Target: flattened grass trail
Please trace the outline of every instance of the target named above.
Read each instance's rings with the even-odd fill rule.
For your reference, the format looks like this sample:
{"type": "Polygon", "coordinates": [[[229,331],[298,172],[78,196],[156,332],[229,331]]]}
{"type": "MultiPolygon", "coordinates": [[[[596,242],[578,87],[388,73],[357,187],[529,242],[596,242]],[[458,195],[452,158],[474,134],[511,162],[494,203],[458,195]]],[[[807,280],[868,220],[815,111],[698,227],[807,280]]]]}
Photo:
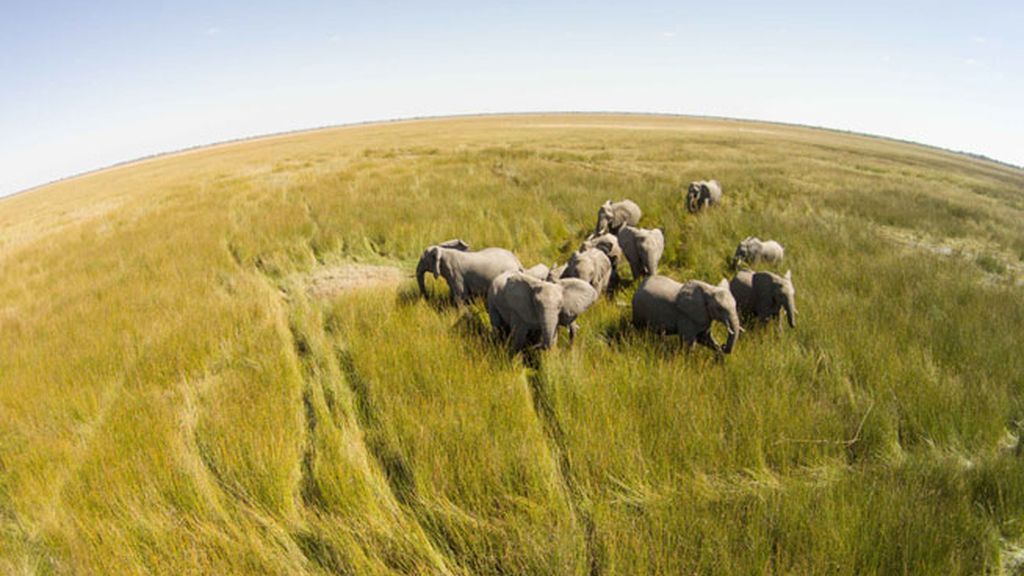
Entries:
{"type": "MultiPolygon", "coordinates": [[[[1019,439],[1024,418],[1024,285],[1024,171],[911,144],[799,127],[695,118],[617,115],[517,115],[426,120],[327,129],[225,145],[123,165],[0,200],[0,573],[429,574],[974,574],[1018,571],[1024,539],[1024,459],[1019,439]],[[721,280],[737,242],[750,234],[782,241],[797,290],[798,328],[749,327],[727,361],[627,327],[631,286],[582,315],[579,339],[536,358],[512,358],[491,339],[482,305],[462,310],[418,298],[411,274],[423,246],[450,238],[513,249],[525,264],[562,262],[592,228],[598,204],[624,197],[641,204],[644,225],[666,231],[662,272],[678,279],[721,280]],[[689,180],[717,178],[725,190],[723,206],[694,217],[686,212],[682,195],[689,180]]],[[[448,290],[431,282],[437,299],[448,290]]]]}

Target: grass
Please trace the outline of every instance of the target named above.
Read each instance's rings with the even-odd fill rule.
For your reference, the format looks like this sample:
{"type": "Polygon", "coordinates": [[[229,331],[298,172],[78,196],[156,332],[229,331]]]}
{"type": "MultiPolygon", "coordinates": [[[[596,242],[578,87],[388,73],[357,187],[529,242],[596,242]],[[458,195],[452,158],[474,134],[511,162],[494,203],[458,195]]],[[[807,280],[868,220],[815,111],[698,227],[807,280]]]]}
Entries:
{"type": "Polygon", "coordinates": [[[795,127],[687,118],[593,115],[438,119],[334,129],[204,149],[120,167],[0,200],[0,573],[558,574],[797,573],[801,574],[998,573],[1015,570],[1013,555],[1024,539],[1024,463],[1018,441],[1024,419],[1024,366],[1018,333],[1024,321],[1019,258],[1024,252],[1024,173],[1007,167],[902,143],[795,127]],[[782,241],[797,290],[798,327],[750,329],[723,364],[704,350],[684,354],[676,340],[638,332],[625,325],[631,286],[585,313],[576,344],[513,359],[490,338],[482,304],[459,310],[416,299],[414,281],[317,299],[301,283],[311,271],[353,262],[397,264],[410,273],[424,245],[452,237],[515,249],[524,263],[563,261],[590,229],[601,201],[628,197],[642,205],[645,224],[665,229],[664,274],[719,281],[738,240],[750,234],[782,241]],[[681,204],[685,182],[709,176],[724,183],[724,205],[695,218],[681,204]],[[952,258],[904,237],[985,249],[974,258],[952,258]]]}

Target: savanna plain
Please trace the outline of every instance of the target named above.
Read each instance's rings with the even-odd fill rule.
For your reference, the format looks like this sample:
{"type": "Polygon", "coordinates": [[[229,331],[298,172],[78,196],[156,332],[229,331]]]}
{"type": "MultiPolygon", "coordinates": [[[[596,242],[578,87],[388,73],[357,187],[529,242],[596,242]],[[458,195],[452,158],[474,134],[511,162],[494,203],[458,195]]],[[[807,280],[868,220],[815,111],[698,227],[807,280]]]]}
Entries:
{"type": "Polygon", "coordinates": [[[205,148],[117,167],[0,199],[0,572],[15,574],[1008,574],[1024,569],[1024,344],[1024,171],[986,161],[905,143],[799,127],[697,118],[620,115],[522,115],[439,119],[327,129],[205,148]],[[659,272],[677,279],[722,280],[737,242],[750,234],[783,242],[797,293],[797,327],[749,325],[724,361],[700,346],[687,354],[677,339],[637,331],[626,321],[635,284],[623,268],[624,286],[580,317],[581,332],[570,348],[564,332],[553,351],[512,356],[490,334],[485,306],[447,306],[444,282],[430,282],[431,300],[419,298],[412,274],[423,247],[451,238],[514,250],[524,264],[563,262],[593,227],[598,205],[624,197],[643,207],[642,227],[663,227],[667,243],[659,272]],[[683,204],[686,183],[716,177],[725,191],[722,205],[693,216],[683,204]]]}

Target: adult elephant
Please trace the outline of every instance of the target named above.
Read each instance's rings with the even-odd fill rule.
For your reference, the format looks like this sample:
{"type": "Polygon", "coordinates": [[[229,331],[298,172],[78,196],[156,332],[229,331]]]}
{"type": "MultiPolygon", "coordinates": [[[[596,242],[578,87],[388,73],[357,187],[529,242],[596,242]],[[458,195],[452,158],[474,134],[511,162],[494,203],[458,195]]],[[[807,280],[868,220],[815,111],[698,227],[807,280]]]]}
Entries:
{"type": "Polygon", "coordinates": [[[657,274],[657,267],[664,250],[664,236],[661,230],[636,228],[631,226],[625,226],[618,232],[618,242],[622,252],[630,267],[634,279],[638,279],[643,276],[649,276],[657,274]]]}
{"type": "Polygon", "coordinates": [[[612,271],[611,261],[605,252],[598,248],[591,248],[575,252],[568,262],[565,269],[559,278],[578,278],[590,284],[600,295],[607,291],[611,277],[612,271]]]}
{"type": "Polygon", "coordinates": [[[576,319],[598,299],[598,292],[581,279],[566,278],[553,282],[540,280],[521,272],[507,272],[498,276],[489,288],[487,306],[492,327],[499,336],[511,339],[511,349],[516,352],[530,345],[536,345],[543,349],[550,349],[557,339],[557,326],[567,326],[571,343],[579,329],[576,319]]]}
{"type": "Polygon", "coordinates": [[[416,276],[420,292],[423,297],[428,296],[423,276],[429,271],[436,279],[439,275],[445,279],[450,289],[452,297],[457,304],[461,304],[476,296],[485,296],[493,280],[504,272],[522,270],[522,265],[516,256],[510,251],[500,248],[487,248],[477,251],[471,251],[469,245],[461,239],[453,239],[427,248],[422,254],[416,269],[416,276]]]}
{"type": "Polygon", "coordinates": [[[696,181],[690,183],[687,191],[686,200],[687,209],[692,213],[696,213],[704,207],[717,205],[721,202],[722,192],[721,187],[717,180],[711,180],[707,181],[696,181]]]}
{"type": "Polygon", "coordinates": [[[717,286],[694,280],[681,283],[664,276],[654,275],[644,280],[634,295],[632,303],[633,322],[635,326],[667,334],[677,334],[690,348],[696,342],[708,347],[718,353],[730,353],[734,347],[741,329],[735,300],[730,292],[728,280],[723,279],[717,286]],[[729,336],[724,348],[716,342],[711,333],[711,321],[719,321],[726,326],[729,336]]]}
{"type": "Polygon", "coordinates": [[[642,215],[641,210],[637,204],[628,199],[613,203],[609,200],[602,204],[598,211],[598,216],[597,223],[595,227],[594,235],[596,236],[608,233],[615,234],[624,226],[628,225],[633,226],[637,225],[642,215]]]}
{"type": "Polygon", "coordinates": [[[789,325],[795,329],[795,291],[790,270],[783,277],[770,272],[754,272],[746,269],[737,273],[730,283],[730,290],[736,302],[739,313],[745,318],[755,317],[761,322],[776,319],[780,314],[784,309],[789,325]]]}

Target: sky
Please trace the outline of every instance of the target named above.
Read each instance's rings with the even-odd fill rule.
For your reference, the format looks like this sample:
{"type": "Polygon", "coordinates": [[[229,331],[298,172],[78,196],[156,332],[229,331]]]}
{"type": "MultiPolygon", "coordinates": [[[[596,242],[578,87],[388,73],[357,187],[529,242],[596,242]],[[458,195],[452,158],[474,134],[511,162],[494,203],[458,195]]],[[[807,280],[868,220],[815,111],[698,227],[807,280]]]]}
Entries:
{"type": "Polygon", "coordinates": [[[953,2],[848,1],[692,2],[687,0],[615,2],[490,2],[301,1],[285,2],[0,0],[0,197],[53,180],[148,155],[248,136],[354,122],[452,114],[546,111],[625,111],[722,116],[804,124],[883,135],[982,155],[1024,166],[1024,0],[953,2]]]}

